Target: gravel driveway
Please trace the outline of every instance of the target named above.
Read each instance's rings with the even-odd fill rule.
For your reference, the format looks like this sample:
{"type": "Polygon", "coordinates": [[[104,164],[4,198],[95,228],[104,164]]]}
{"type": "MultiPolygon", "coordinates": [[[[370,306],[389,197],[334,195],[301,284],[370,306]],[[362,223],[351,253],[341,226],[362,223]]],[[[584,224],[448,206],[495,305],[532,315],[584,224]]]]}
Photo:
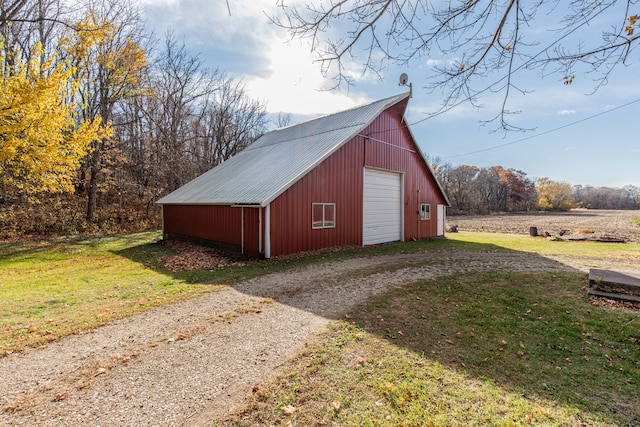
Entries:
{"type": "Polygon", "coordinates": [[[224,417],[243,402],[254,386],[268,379],[332,321],[343,316],[355,306],[376,295],[407,282],[465,271],[519,271],[586,270],[580,266],[571,266],[568,260],[560,261],[524,253],[500,251],[496,252],[431,251],[417,254],[395,254],[333,262],[260,277],[187,301],[140,314],[80,335],[68,337],[41,349],[0,359],[0,381],[1,399],[0,425],[61,426],[89,425],[94,426],[204,426],[224,417]]]}

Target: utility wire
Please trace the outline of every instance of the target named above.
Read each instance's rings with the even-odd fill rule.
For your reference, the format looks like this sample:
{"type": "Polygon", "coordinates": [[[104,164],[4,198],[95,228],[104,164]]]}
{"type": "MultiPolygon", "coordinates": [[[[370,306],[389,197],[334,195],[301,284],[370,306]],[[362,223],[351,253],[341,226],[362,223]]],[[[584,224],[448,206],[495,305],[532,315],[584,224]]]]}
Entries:
{"type": "Polygon", "coordinates": [[[450,156],[442,157],[444,159],[456,158],[488,151],[522,142],[558,131],[592,119],[617,110],[626,107],[635,103],[640,102],[640,98],[639,98],[624,104],[616,107],[590,116],[574,122],[549,130],[503,144],[497,145],[474,151],[450,156]]]}

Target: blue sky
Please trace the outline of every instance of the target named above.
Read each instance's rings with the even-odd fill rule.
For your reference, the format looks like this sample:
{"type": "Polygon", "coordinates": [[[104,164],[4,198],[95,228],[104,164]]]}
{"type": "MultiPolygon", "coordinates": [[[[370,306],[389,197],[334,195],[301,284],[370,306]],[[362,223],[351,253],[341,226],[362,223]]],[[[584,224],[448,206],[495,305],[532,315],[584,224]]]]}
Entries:
{"type": "MultiPolygon", "coordinates": [[[[520,76],[520,84],[533,92],[523,95],[516,94],[511,99],[511,108],[522,111],[513,121],[517,125],[536,130],[527,132],[492,133],[493,126],[480,123],[497,115],[500,99],[488,97],[481,100],[483,107],[479,111],[466,103],[442,115],[424,120],[440,103],[439,94],[425,91],[429,62],[441,58],[423,58],[403,69],[391,67],[378,76],[360,75],[358,63],[348,64],[355,80],[354,86],[326,92],[332,82],[322,77],[318,63],[314,62],[306,42],[289,38],[285,31],[269,23],[266,15],[275,13],[280,0],[228,0],[230,15],[226,0],[143,0],[146,21],[161,39],[169,27],[177,37],[183,38],[188,49],[201,57],[210,69],[218,69],[244,81],[249,95],[264,102],[271,114],[290,113],[294,122],[348,108],[405,91],[398,83],[399,74],[406,72],[413,87],[413,97],[409,104],[407,119],[420,146],[427,155],[439,157],[455,166],[465,164],[483,167],[495,165],[522,170],[532,179],[546,177],[573,185],[611,186],[640,185],[640,125],[640,51],[633,52],[628,66],[619,66],[609,78],[609,83],[593,94],[593,76],[577,73],[573,85],[564,85],[559,75],[543,77],[535,72],[520,76]]],[[[594,22],[593,27],[604,25],[608,22],[594,22]]],[[[601,28],[590,28],[598,35],[601,28]]]]}

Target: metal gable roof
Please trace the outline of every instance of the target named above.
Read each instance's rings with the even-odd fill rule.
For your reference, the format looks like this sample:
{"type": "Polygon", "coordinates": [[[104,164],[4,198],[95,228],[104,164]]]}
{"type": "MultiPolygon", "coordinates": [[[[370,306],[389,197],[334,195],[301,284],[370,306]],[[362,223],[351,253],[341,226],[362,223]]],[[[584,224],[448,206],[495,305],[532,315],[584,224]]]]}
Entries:
{"type": "Polygon", "coordinates": [[[265,206],[350,140],[388,108],[409,97],[408,92],[354,108],[272,131],[265,134],[241,152],[157,201],[158,204],[247,204],[265,206]]]}

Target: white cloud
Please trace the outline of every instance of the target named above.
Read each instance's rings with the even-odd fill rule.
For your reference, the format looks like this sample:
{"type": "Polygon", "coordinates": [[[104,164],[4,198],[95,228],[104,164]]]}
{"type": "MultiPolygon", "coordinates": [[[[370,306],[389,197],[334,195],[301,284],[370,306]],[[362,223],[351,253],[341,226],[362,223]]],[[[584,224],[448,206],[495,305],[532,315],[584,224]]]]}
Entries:
{"type": "MultiPolygon", "coordinates": [[[[314,61],[308,44],[303,41],[295,40],[287,43],[290,38],[285,30],[272,24],[267,15],[278,12],[273,0],[217,0],[142,0],[148,16],[156,26],[156,31],[162,37],[166,27],[170,27],[179,38],[185,33],[188,47],[202,58],[210,69],[217,68],[243,80],[249,96],[267,103],[268,111],[275,113],[281,112],[299,115],[310,115],[325,114],[352,107],[369,100],[355,91],[323,91],[332,86],[330,80],[322,76],[320,64],[314,61]]],[[[356,81],[362,81],[360,67],[355,65],[346,68],[346,73],[356,81]]]]}
{"type": "Polygon", "coordinates": [[[561,116],[567,115],[571,115],[576,114],[576,110],[570,109],[564,109],[557,112],[557,114],[561,116]]]}
{"type": "Polygon", "coordinates": [[[267,67],[270,72],[265,76],[245,75],[246,86],[252,97],[263,100],[268,100],[268,109],[273,112],[287,112],[306,115],[324,114],[346,109],[367,101],[366,97],[357,94],[340,91],[325,91],[321,89],[327,85],[327,79],[322,76],[319,65],[312,60],[311,54],[308,46],[300,43],[286,43],[282,40],[273,40],[270,44],[269,63],[267,67]]]}
{"type": "Polygon", "coordinates": [[[431,58],[426,61],[426,63],[427,67],[431,68],[435,68],[440,66],[445,63],[444,62],[443,60],[433,59],[431,58]]]}

